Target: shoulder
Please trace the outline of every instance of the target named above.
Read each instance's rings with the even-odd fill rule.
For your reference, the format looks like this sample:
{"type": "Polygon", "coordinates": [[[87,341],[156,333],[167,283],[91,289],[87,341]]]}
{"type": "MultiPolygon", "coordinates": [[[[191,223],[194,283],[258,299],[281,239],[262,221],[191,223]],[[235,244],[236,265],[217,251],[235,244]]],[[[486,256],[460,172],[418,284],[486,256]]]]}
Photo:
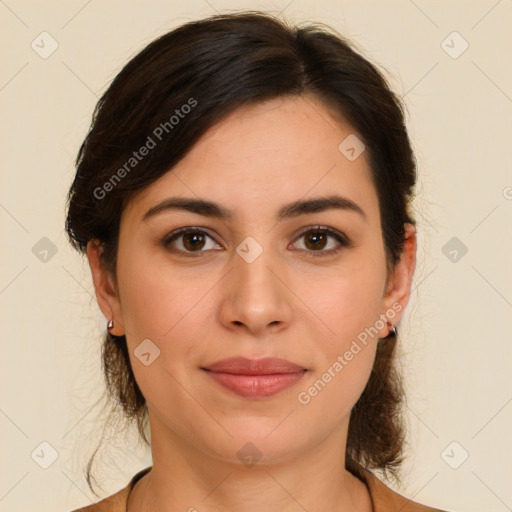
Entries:
{"type": "MultiPolygon", "coordinates": [[[[445,511],[415,502],[408,498],[394,491],[388,487],[374,475],[370,471],[364,470],[361,476],[365,482],[369,490],[373,504],[374,512],[389,512],[393,511],[408,512],[447,512],[445,511]]],[[[152,468],[148,467],[136,474],[126,486],[114,494],[96,503],[70,512],[125,512],[127,500],[131,490],[135,483],[152,468]]]]}
{"type": "Polygon", "coordinates": [[[128,497],[134,484],[152,468],[148,467],[137,473],[130,481],[127,485],[114,494],[98,502],[82,508],[76,509],[69,512],[125,512],[128,497]]]}
{"type": "Polygon", "coordinates": [[[105,498],[98,502],[88,506],[71,511],[69,512],[124,512],[128,495],[130,490],[130,484],[119,491],[109,497],[105,498]]]}
{"type": "Polygon", "coordinates": [[[394,491],[388,487],[374,475],[370,472],[366,470],[362,476],[366,482],[371,496],[375,512],[389,512],[393,511],[408,512],[447,512],[445,511],[416,502],[394,491]]]}
{"type": "Polygon", "coordinates": [[[78,509],[69,512],[125,512],[126,504],[128,496],[130,489],[130,482],[128,485],[119,491],[109,497],[105,498],[98,502],[88,506],[78,509]]]}

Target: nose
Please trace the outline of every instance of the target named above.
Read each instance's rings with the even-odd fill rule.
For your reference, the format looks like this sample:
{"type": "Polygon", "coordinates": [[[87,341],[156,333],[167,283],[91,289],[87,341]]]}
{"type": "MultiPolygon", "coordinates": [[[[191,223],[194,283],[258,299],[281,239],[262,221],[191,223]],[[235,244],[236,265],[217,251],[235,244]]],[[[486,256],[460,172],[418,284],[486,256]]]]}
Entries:
{"type": "Polygon", "coordinates": [[[270,250],[264,250],[254,261],[248,262],[236,252],[233,258],[233,266],[223,284],[221,302],[219,312],[221,323],[228,328],[246,332],[258,336],[274,333],[286,328],[291,322],[293,312],[292,301],[294,296],[287,278],[290,277],[283,264],[271,257],[270,250]]]}

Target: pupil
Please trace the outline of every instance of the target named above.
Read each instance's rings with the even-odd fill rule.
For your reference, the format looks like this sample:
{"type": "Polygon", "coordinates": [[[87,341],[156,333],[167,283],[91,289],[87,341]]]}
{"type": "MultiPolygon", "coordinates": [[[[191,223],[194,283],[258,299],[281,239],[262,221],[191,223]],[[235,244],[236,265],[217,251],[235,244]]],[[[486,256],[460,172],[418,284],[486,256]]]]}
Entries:
{"type": "Polygon", "coordinates": [[[202,247],[201,243],[205,243],[202,235],[198,234],[187,234],[184,238],[184,246],[188,249],[200,248],[202,247]],[[194,240],[190,244],[191,239],[194,240]]]}
{"type": "MultiPolygon", "coordinates": [[[[325,234],[324,234],[320,232],[315,232],[317,233],[309,234],[311,235],[307,238],[310,240],[312,240],[310,239],[317,240],[313,242],[313,248],[318,248],[318,242],[325,242],[325,234]]],[[[320,248],[322,248],[326,245],[322,243],[320,248]]]]}

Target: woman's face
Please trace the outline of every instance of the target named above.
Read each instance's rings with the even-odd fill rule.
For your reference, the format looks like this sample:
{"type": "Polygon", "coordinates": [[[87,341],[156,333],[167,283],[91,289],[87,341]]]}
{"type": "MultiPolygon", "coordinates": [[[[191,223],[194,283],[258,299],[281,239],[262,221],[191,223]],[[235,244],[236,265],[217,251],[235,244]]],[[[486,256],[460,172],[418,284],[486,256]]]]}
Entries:
{"type": "Polygon", "coordinates": [[[134,375],[148,403],[153,444],[164,439],[209,456],[241,463],[243,454],[263,457],[262,462],[283,461],[332,438],[342,455],[350,411],[365,387],[373,363],[378,337],[387,336],[389,329],[381,315],[387,314],[394,325],[407,303],[416,247],[411,246],[409,259],[399,262],[393,279],[388,282],[377,195],[371,179],[367,156],[349,125],[331,115],[323,104],[310,95],[269,101],[241,108],[208,131],[180,163],[133,198],[122,213],[117,266],[118,302],[114,295],[99,301],[107,317],[114,316],[115,334],[126,334],[134,375]],[[214,363],[232,357],[285,359],[306,370],[283,377],[226,377],[236,388],[222,386],[222,376],[207,370],[214,363]],[[215,205],[194,212],[184,208],[162,206],[171,198],[190,201],[206,201],[215,205]],[[290,385],[280,390],[264,385],[281,380],[290,385]],[[230,217],[218,218],[217,212],[230,211],[230,217]],[[185,227],[190,232],[172,237],[185,227]],[[320,202],[331,197],[331,205],[320,202]]]}

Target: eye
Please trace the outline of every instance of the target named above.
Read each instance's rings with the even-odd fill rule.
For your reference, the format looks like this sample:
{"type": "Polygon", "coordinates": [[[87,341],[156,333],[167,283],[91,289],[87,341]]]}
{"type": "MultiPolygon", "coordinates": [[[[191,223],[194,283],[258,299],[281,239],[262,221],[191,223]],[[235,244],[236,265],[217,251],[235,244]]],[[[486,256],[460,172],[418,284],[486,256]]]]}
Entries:
{"type": "Polygon", "coordinates": [[[340,251],[342,247],[352,247],[351,241],[343,234],[331,228],[322,226],[317,226],[302,232],[297,239],[298,240],[304,238],[303,248],[300,250],[305,250],[311,253],[310,255],[314,257],[332,255],[340,251]],[[323,250],[329,246],[329,238],[334,239],[336,243],[331,243],[329,250],[323,250]]]}
{"type": "Polygon", "coordinates": [[[214,242],[213,238],[206,232],[200,229],[187,227],[176,231],[167,236],[162,242],[165,248],[177,253],[181,253],[187,256],[196,256],[192,253],[200,253],[220,246],[214,242]],[[208,247],[208,240],[210,240],[210,244],[208,247]]]}
{"type": "MultiPolygon", "coordinates": [[[[200,253],[205,252],[209,250],[222,249],[206,231],[198,228],[188,227],[178,230],[165,237],[162,242],[163,246],[170,251],[184,255],[188,257],[200,256],[200,253]]],[[[307,251],[311,257],[327,256],[332,255],[340,251],[342,247],[348,248],[353,246],[352,242],[343,234],[331,228],[323,226],[317,226],[308,229],[300,234],[296,240],[304,239],[303,248],[299,248],[299,250],[307,251]],[[329,246],[329,239],[331,239],[330,249],[324,250],[329,246]]]]}

